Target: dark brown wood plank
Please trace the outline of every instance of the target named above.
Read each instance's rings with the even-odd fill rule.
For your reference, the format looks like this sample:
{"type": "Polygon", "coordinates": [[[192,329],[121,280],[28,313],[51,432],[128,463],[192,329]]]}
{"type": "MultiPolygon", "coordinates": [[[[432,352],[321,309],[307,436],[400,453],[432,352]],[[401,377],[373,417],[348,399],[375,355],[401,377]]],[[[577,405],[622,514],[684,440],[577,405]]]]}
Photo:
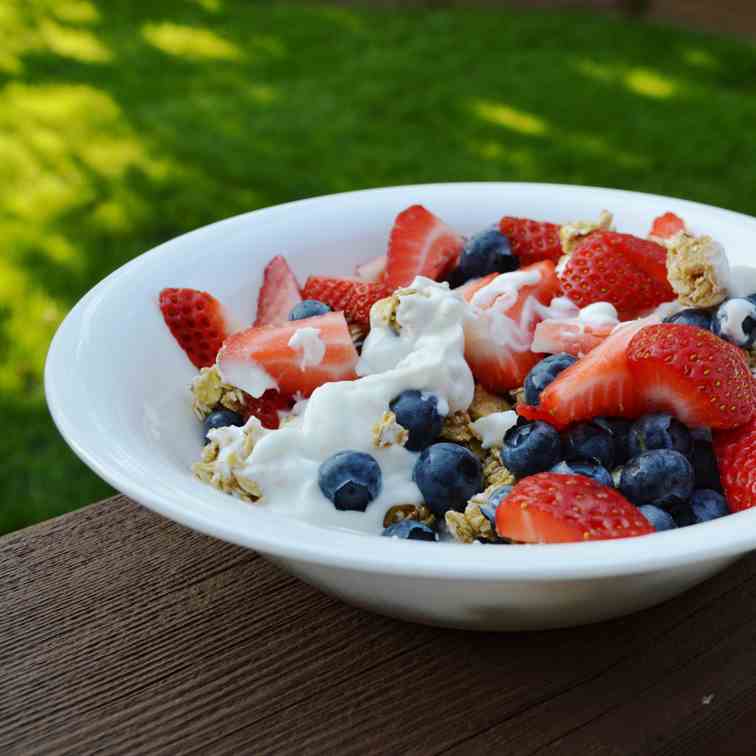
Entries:
{"type": "Polygon", "coordinates": [[[354,610],[289,577],[249,551],[195,534],[119,497],[0,540],[0,752],[5,753],[411,753],[623,753],[695,754],[755,752],[756,674],[756,557],[746,559],[726,574],[664,606],[626,619],[582,629],[525,634],[473,634],[411,625],[354,610]]]}

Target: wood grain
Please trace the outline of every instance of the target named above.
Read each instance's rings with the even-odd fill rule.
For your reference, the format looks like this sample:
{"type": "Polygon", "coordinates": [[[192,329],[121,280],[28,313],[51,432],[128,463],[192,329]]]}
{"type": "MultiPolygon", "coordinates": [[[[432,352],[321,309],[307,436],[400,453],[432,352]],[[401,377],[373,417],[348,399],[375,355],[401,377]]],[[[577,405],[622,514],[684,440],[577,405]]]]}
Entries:
{"type": "Polygon", "coordinates": [[[253,553],[186,530],[119,497],[0,539],[0,754],[176,753],[473,754],[754,754],[756,743],[756,557],[749,557],[724,575],[666,605],[629,618],[582,629],[524,634],[475,634],[411,625],[351,609],[286,575],[253,553]]]}

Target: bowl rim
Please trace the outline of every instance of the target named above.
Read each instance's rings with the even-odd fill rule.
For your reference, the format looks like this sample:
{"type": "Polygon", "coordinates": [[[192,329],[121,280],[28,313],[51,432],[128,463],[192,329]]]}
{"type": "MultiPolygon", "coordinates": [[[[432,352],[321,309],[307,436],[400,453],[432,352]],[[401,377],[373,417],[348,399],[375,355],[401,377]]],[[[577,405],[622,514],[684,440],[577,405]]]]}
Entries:
{"type": "MultiPolygon", "coordinates": [[[[156,256],[180,254],[183,241],[210,228],[216,229],[317,205],[379,193],[442,192],[468,189],[542,191],[601,195],[602,201],[644,198],[680,210],[716,212],[729,221],[750,226],[756,234],[756,218],[714,206],[660,195],[609,188],[532,182],[451,182],[392,186],[318,196],[264,208],[226,218],[171,239],[125,263],[89,290],[68,313],[53,336],[45,364],[44,383],[48,407],[56,426],[72,450],[88,467],[122,493],[156,512],[192,529],[273,557],[362,572],[433,578],[468,579],[568,580],[648,573],[719,559],[733,558],[756,548],[756,507],[711,522],[642,537],[580,543],[521,545],[484,549],[452,543],[410,542],[309,525],[289,517],[289,526],[279,529],[271,518],[260,517],[260,527],[242,532],[222,520],[182,505],[165,492],[120,470],[101,449],[88,444],[76,414],[69,411],[62,387],[67,366],[65,355],[81,334],[82,314],[97,303],[108,290],[141,269],[147,270],[156,256]]],[[[221,495],[198,482],[197,496],[221,495]]]]}

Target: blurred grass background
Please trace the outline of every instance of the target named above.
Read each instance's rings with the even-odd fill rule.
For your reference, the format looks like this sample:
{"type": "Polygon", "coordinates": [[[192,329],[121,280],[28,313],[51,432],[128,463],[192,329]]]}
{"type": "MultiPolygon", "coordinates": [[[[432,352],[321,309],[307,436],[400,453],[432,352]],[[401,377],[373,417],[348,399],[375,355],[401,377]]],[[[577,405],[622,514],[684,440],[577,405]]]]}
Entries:
{"type": "Polygon", "coordinates": [[[110,493],[108,487],[80,464],[58,436],[46,410],[41,381],[47,345],[63,315],[90,286],[130,258],[166,239],[225,216],[297,198],[364,187],[430,181],[514,179],[614,186],[676,195],[756,214],[753,175],[756,155],[756,48],[750,43],[577,11],[466,9],[371,10],[359,7],[299,6],[233,0],[0,0],[0,408],[6,429],[0,438],[0,532],[8,531],[91,502],[110,493]]]}

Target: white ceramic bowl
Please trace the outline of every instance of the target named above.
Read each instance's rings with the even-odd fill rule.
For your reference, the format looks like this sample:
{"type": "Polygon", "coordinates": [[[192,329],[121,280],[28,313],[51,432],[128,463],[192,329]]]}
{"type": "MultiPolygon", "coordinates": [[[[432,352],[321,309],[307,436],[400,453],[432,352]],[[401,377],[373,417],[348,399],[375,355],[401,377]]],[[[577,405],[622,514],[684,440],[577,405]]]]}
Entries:
{"type": "Polygon", "coordinates": [[[419,622],[475,629],[536,629],[581,624],[626,614],[661,602],[708,578],[756,546],[756,509],[697,526],[640,538],[576,544],[517,546],[467,546],[401,541],[312,526],[226,496],[192,478],[189,468],[202,449],[197,424],[190,411],[188,385],[196,373],[165,327],[157,306],[157,294],[166,285],[207,289],[221,300],[242,325],[252,322],[263,265],[275,254],[284,253],[302,281],[308,273],[350,274],[354,264],[383,253],[395,214],[412,203],[422,203],[462,233],[472,233],[506,214],[561,221],[595,218],[604,207],[613,211],[620,229],[645,235],[653,216],[670,209],[685,217],[691,226],[722,241],[734,263],[754,262],[756,219],[717,208],[656,196],[590,187],[505,183],[471,183],[396,187],[315,198],[245,214],[190,232],[138,257],[103,280],[76,305],[58,330],[48,356],[45,378],[48,406],[60,431],[77,455],[105,480],[140,503],[187,526],[255,550],[306,581],[357,606],[419,622]]]}

